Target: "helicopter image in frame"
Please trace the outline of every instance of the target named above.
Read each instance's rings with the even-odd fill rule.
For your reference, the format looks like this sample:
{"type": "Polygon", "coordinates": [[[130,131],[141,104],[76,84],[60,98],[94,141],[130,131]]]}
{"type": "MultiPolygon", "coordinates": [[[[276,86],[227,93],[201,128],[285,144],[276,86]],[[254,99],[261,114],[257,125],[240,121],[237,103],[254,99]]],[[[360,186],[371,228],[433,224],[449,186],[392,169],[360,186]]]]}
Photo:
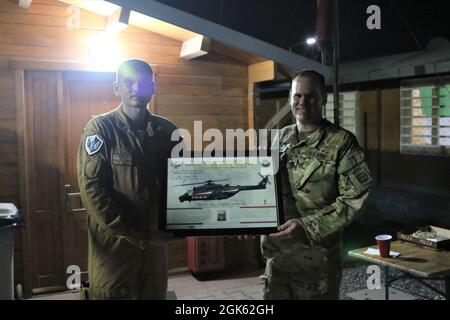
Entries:
{"type": "Polygon", "coordinates": [[[266,189],[266,185],[271,183],[268,180],[268,175],[264,176],[259,173],[262,178],[258,184],[254,185],[243,185],[245,186],[236,185],[232,186],[228,184],[218,184],[213,182],[223,181],[227,181],[229,179],[209,180],[202,182],[177,185],[175,186],[199,185],[188,191],[179,197],[179,202],[190,201],[188,202],[199,200],[221,200],[229,198],[241,191],[256,190],[262,189],[266,189]]]}

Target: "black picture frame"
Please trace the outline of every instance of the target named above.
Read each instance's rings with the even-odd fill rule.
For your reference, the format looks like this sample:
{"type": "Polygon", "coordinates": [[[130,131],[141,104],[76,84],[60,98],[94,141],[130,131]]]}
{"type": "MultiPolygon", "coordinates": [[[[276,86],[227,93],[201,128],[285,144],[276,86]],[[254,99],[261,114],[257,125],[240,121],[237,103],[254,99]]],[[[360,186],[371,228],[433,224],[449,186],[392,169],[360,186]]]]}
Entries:
{"type": "MultiPolygon", "coordinates": [[[[186,225],[186,228],[173,229],[167,225],[167,204],[168,194],[170,193],[169,184],[166,180],[165,186],[163,203],[162,212],[160,219],[160,230],[170,233],[177,237],[196,236],[215,236],[248,235],[260,235],[273,233],[277,232],[277,227],[284,222],[284,215],[282,193],[282,187],[281,176],[279,172],[277,172],[273,175],[274,179],[275,193],[277,222],[276,226],[270,227],[253,227],[247,228],[243,227],[235,228],[210,228],[194,229],[186,225]]],[[[246,157],[256,156],[247,151],[244,153],[246,157]]],[[[256,154],[258,157],[271,155],[268,151],[267,154],[256,154]]],[[[169,162],[168,158],[165,170],[168,171],[169,162]]],[[[192,152],[189,157],[192,159],[196,156],[192,152]]],[[[241,155],[240,153],[235,151],[234,157],[241,155]]]]}

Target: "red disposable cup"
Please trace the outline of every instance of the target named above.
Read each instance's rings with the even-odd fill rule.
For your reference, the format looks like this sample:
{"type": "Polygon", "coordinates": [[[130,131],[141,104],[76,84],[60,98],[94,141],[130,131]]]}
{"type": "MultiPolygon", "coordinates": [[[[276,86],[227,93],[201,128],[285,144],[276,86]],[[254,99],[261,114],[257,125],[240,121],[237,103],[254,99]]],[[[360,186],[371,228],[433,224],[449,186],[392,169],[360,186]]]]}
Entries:
{"type": "Polygon", "coordinates": [[[374,238],[376,239],[379,251],[380,257],[386,258],[390,256],[389,254],[390,252],[390,247],[392,236],[390,235],[379,235],[374,238]]]}

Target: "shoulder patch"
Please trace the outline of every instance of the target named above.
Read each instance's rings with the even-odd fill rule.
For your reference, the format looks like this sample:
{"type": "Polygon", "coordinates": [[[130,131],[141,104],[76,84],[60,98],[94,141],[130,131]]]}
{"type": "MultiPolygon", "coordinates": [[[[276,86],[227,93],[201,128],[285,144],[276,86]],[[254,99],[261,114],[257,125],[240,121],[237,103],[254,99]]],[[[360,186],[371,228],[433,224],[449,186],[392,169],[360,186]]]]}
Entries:
{"type": "Polygon", "coordinates": [[[360,166],[351,171],[349,175],[350,180],[357,190],[360,192],[367,190],[370,186],[372,182],[372,177],[371,179],[370,173],[365,165],[364,166],[360,166]]]}
{"type": "Polygon", "coordinates": [[[104,143],[103,139],[98,135],[96,134],[92,135],[90,135],[86,137],[85,144],[85,149],[88,154],[88,155],[92,155],[96,153],[100,150],[104,143]]]}

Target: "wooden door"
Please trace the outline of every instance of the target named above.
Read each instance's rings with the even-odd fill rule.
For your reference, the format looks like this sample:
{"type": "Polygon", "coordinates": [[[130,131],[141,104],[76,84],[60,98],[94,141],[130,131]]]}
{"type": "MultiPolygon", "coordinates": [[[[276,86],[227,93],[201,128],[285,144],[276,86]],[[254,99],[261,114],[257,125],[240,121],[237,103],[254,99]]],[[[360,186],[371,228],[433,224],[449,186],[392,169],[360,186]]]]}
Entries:
{"type": "Polygon", "coordinates": [[[24,81],[25,101],[25,133],[27,142],[25,156],[27,183],[26,187],[28,204],[26,214],[28,222],[27,231],[29,235],[31,282],[34,293],[43,288],[54,290],[65,287],[62,229],[63,229],[62,214],[61,192],[60,188],[61,184],[59,149],[60,138],[59,133],[57,74],[53,72],[33,71],[25,73],[24,81]]]}
{"type": "Polygon", "coordinates": [[[72,197],[68,204],[65,186],[70,185],[70,194],[79,192],[76,173],[76,156],[82,130],[91,117],[111,110],[118,106],[120,101],[114,94],[112,88],[114,73],[71,73],[36,71],[25,72],[25,92],[26,100],[25,117],[26,121],[25,130],[27,141],[25,156],[27,181],[27,194],[29,206],[28,218],[30,265],[33,294],[66,289],[66,279],[70,274],[66,273],[68,267],[74,265],[79,267],[84,279],[87,275],[87,241],[86,214],[79,197],[72,197]]]}
{"type": "MultiPolygon", "coordinates": [[[[82,274],[82,280],[87,278],[87,214],[81,202],[77,180],[77,152],[82,131],[89,119],[97,115],[111,111],[119,105],[120,99],[115,96],[112,87],[115,77],[115,73],[30,71],[25,73],[25,93],[26,99],[25,116],[26,122],[25,133],[29,142],[25,147],[25,157],[27,181],[26,189],[29,206],[29,246],[33,293],[66,289],[67,268],[72,265],[78,266],[82,274]]],[[[169,246],[169,268],[182,268],[187,266],[187,255],[186,240],[173,241],[169,246]]],[[[154,105],[150,107],[154,110],[154,105]]]]}

